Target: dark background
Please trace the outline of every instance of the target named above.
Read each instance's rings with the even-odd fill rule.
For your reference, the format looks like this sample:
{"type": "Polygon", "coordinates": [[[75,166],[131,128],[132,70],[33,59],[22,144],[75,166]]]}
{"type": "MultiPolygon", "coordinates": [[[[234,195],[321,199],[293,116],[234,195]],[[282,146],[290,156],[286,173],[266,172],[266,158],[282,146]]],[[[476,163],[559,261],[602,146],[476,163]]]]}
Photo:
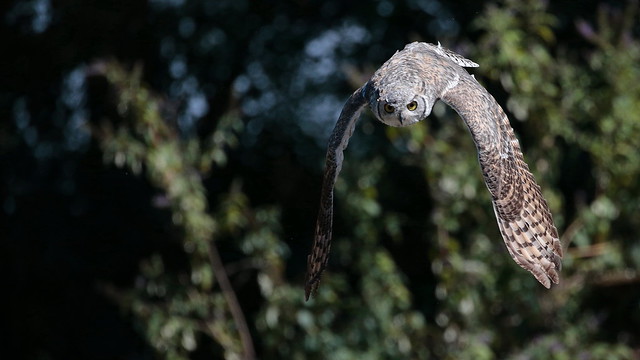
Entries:
{"type": "Polygon", "coordinates": [[[178,206],[169,189],[173,180],[156,176],[150,155],[167,143],[178,144],[186,173],[198,172],[184,192],[202,195],[215,231],[201,243],[215,242],[245,314],[258,358],[554,358],[640,358],[640,255],[639,160],[637,142],[640,120],[640,30],[637,1],[387,1],[61,1],[5,1],[0,7],[0,82],[1,246],[3,357],[31,359],[69,359],[230,358],[241,352],[234,318],[228,314],[221,288],[192,279],[206,257],[188,249],[195,243],[185,222],[193,208],[178,206]],[[527,160],[549,202],[566,250],[561,284],[548,292],[510,260],[500,239],[469,135],[455,113],[440,106],[424,124],[406,129],[389,129],[365,114],[351,142],[337,195],[333,256],[316,299],[303,303],[305,260],[312,241],[326,141],[345,99],[397,50],[412,41],[440,42],[482,65],[471,71],[505,108],[520,139],[527,160]],[[126,109],[159,107],[160,118],[149,120],[133,110],[123,110],[125,89],[141,87],[151,95],[126,109]],[[169,135],[144,138],[152,121],[167,129],[169,135]],[[219,324],[230,340],[203,329],[202,324],[219,324]],[[132,135],[121,139],[105,135],[105,126],[132,135]],[[206,300],[202,304],[187,295],[192,288],[206,300]],[[223,141],[209,142],[216,130],[223,141]],[[120,72],[127,81],[112,80],[120,72]]]}

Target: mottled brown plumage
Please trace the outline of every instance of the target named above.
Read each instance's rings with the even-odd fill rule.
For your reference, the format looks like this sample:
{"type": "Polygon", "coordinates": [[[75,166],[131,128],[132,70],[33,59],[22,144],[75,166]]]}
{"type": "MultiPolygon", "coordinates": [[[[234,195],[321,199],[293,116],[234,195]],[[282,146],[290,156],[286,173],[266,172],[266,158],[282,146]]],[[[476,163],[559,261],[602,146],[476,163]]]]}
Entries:
{"type": "Polygon", "coordinates": [[[531,272],[540,283],[549,289],[551,282],[558,283],[561,266],[562,250],[548,206],[524,159],[517,139],[504,112],[491,95],[462,67],[476,67],[475,63],[437,45],[422,43],[411,43],[398,52],[383,65],[364,86],[354,92],[345,104],[329,141],[320,205],[312,251],[308,258],[305,292],[306,299],[317,289],[321,275],[328,262],[332,231],[333,203],[333,189],[343,161],[343,154],[362,110],[368,103],[377,119],[390,126],[408,126],[424,119],[429,115],[434,103],[439,99],[454,108],[467,124],[477,148],[479,161],[484,179],[492,196],[494,210],[502,236],[509,252],[517,264],[531,272]]]}

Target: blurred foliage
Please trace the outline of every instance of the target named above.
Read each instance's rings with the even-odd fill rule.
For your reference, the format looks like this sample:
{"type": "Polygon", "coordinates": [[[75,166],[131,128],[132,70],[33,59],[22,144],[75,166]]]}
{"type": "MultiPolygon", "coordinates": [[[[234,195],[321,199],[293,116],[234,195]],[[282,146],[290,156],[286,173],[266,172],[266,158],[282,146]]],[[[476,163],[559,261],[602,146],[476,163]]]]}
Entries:
{"type": "MultiPolygon", "coordinates": [[[[215,272],[218,258],[214,237],[222,235],[222,231],[249,227],[244,218],[246,200],[237,191],[232,191],[222,205],[226,205],[224,216],[217,219],[207,213],[207,200],[197,165],[212,163],[219,165],[225,164],[225,157],[217,155],[225,144],[234,144],[236,136],[231,125],[238,120],[223,119],[205,148],[195,139],[183,140],[160,114],[161,102],[141,83],[139,67],[128,73],[116,64],[99,63],[92,66],[90,73],[96,75],[102,74],[117,91],[118,102],[115,107],[126,123],[113,130],[112,123],[104,122],[100,128],[94,131],[101,142],[106,162],[131,169],[136,175],[144,170],[152,184],[161,189],[172,211],[172,222],[181,229],[182,246],[189,260],[188,268],[175,274],[166,274],[162,257],[155,255],[141,265],[141,276],[134,290],[125,294],[111,288],[108,291],[141,319],[148,340],[155,349],[170,359],[183,359],[198,346],[197,335],[201,332],[212,338],[223,347],[226,358],[242,358],[243,351],[240,343],[246,341],[240,334],[246,326],[244,317],[237,318],[231,309],[238,306],[236,297],[227,293],[229,289],[220,284],[220,291],[213,290],[215,278],[219,284],[228,282],[225,271],[215,272]],[[207,162],[202,160],[202,156],[208,156],[207,162]]],[[[255,251],[246,251],[247,261],[252,261],[255,251]]],[[[245,352],[253,354],[252,345],[247,343],[245,352]]],[[[278,247],[271,245],[268,250],[273,251],[278,247]]],[[[257,224],[257,231],[261,231],[261,224],[257,224]]],[[[266,254],[259,253],[256,257],[261,258],[266,254]]],[[[263,241],[268,241],[268,232],[263,241]]]]}
{"type": "Polygon", "coordinates": [[[640,14],[638,2],[588,2],[578,8],[572,1],[507,0],[450,5],[434,0],[350,2],[151,1],[147,3],[74,3],[77,7],[36,0],[10,5],[4,20],[8,43],[24,45],[15,58],[8,58],[12,72],[4,76],[9,86],[0,89],[0,114],[14,120],[0,125],[0,153],[5,173],[2,190],[8,240],[3,245],[11,308],[30,309],[27,317],[17,310],[7,317],[13,329],[9,342],[29,358],[227,358],[310,359],[632,359],[640,357],[640,215],[640,156],[637,139],[640,128],[640,14]],[[351,88],[358,88],[393,52],[410,40],[440,41],[482,65],[473,74],[504,106],[521,141],[526,158],[549,203],[566,250],[560,284],[547,291],[510,259],[501,240],[470,136],[455,112],[438,102],[426,122],[407,128],[384,127],[366,113],[354,133],[335,192],[336,208],[332,257],[316,297],[305,303],[302,286],[306,256],[311,245],[326,139],[351,88]],[[46,58],[20,54],[72,41],[46,58]]]}

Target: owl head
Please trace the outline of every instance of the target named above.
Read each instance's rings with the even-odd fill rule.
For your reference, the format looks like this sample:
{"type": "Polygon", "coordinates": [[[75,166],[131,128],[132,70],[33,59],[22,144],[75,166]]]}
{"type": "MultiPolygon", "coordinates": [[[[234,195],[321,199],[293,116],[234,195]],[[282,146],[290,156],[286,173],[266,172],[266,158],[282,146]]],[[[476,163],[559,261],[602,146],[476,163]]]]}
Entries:
{"type": "Polygon", "coordinates": [[[408,88],[398,88],[388,89],[383,88],[379,89],[371,89],[369,96],[369,101],[372,111],[378,120],[387,125],[395,127],[402,127],[411,125],[425,119],[431,112],[435,99],[432,100],[427,96],[418,92],[413,92],[408,88]]]}

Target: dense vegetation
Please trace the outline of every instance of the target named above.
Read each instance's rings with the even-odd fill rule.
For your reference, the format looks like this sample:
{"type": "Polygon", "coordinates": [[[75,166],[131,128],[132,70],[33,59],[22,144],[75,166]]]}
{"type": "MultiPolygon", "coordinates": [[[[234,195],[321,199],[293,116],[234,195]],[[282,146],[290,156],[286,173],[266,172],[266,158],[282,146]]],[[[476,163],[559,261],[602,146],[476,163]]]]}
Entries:
{"type": "Polygon", "coordinates": [[[265,359],[630,359],[640,358],[640,151],[640,9],[637,1],[553,1],[525,0],[441,2],[437,0],[371,1],[209,1],[159,0],[143,1],[30,0],[2,5],[3,70],[0,91],[0,146],[2,210],[0,254],[5,291],[3,351],[27,359],[150,359],[260,358],[265,359]],[[471,71],[507,111],[530,166],[546,196],[566,250],[560,284],[548,291],[511,260],[502,242],[468,131],[455,113],[440,102],[424,123],[401,129],[383,126],[366,112],[353,136],[336,190],[336,214],[331,262],[316,297],[304,303],[303,280],[313,233],[327,138],[345,99],[397,50],[414,40],[442,43],[481,65],[471,71]]]}

